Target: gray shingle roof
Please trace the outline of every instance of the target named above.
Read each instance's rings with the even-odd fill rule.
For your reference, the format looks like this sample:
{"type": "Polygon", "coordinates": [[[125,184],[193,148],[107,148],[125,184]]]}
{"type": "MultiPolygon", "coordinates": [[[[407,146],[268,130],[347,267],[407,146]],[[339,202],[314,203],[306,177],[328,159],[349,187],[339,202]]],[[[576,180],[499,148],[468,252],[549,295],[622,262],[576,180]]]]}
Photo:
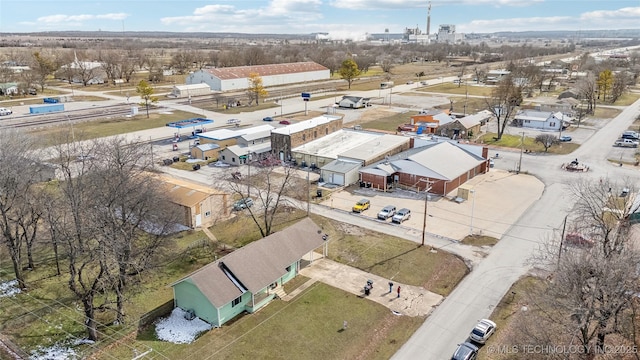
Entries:
{"type": "Polygon", "coordinates": [[[306,218],[289,227],[239,249],[215,262],[207,265],[179,281],[191,281],[213,305],[219,308],[240,296],[245,291],[235,284],[241,285],[252,293],[256,293],[274,282],[287,272],[286,268],[298,260],[305,254],[323,245],[322,231],[310,218],[306,218]],[[224,268],[229,274],[225,273],[224,268]]]}

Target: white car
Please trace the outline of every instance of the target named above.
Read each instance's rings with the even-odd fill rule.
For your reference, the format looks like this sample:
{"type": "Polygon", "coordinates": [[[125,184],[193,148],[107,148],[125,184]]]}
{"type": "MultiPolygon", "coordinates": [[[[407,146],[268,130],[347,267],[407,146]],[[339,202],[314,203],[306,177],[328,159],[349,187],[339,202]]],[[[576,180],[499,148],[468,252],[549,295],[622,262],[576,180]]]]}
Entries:
{"type": "Polygon", "coordinates": [[[495,322],[487,319],[481,319],[478,323],[470,333],[470,339],[474,342],[481,344],[484,344],[493,333],[495,332],[496,326],[495,322]]]}
{"type": "Polygon", "coordinates": [[[0,116],[11,115],[12,113],[13,112],[9,109],[5,108],[0,108],[0,116]]]}

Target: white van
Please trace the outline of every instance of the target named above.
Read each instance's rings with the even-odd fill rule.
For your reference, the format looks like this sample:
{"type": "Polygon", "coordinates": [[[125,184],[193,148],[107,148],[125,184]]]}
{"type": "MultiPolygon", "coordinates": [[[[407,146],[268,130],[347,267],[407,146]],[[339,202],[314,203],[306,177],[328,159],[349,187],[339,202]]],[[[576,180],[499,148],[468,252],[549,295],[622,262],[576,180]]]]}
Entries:
{"type": "Polygon", "coordinates": [[[0,116],[11,115],[12,113],[12,111],[11,110],[6,108],[0,107],[0,116]]]}

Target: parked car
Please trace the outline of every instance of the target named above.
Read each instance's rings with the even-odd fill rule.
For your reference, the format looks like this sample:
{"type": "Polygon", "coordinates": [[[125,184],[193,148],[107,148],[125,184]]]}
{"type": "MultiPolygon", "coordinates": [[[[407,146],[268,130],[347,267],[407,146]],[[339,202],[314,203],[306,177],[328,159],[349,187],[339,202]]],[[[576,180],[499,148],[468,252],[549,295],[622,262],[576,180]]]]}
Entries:
{"type": "Polygon", "coordinates": [[[281,124],[286,125],[290,125],[291,123],[290,121],[286,120],[282,120],[278,123],[281,124]]]}
{"type": "Polygon", "coordinates": [[[253,206],[254,203],[252,199],[250,198],[244,198],[237,201],[233,204],[233,208],[235,211],[239,211],[250,207],[253,206]]]}
{"type": "Polygon", "coordinates": [[[272,117],[268,116],[266,117],[264,117],[263,120],[264,121],[270,122],[274,120],[272,117]]]}
{"type": "Polygon", "coordinates": [[[458,345],[458,347],[452,356],[450,360],[475,360],[477,356],[478,352],[478,347],[470,342],[465,342],[458,345]]]}
{"type": "Polygon", "coordinates": [[[9,109],[5,108],[0,108],[0,116],[11,115],[12,113],[13,112],[9,109]]]}
{"type": "Polygon", "coordinates": [[[622,133],[621,138],[624,139],[640,140],[640,134],[634,131],[626,131],[622,133]]]}
{"type": "Polygon", "coordinates": [[[464,80],[458,79],[453,80],[453,83],[456,84],[460,84],[464,83],[464,80]]]}
{"type": "Polygon", "coordinates": [[[407,81],[406,84],[409,85],[413,84],[415,82],[411,81],[407,81]]]}
{"type": "Polygon", "coordinates": [[[572,137],[564,135],[559,137],[559,141],[563,142],[567,142],[572,141],[572,137]]]}
{"type": "Polygon", "coordinates": [[[578,233],[569,233],[565,235],[564,243],[568,245],[576,247],[585,248],[590,248],[594,246],[594,241],[588,237],[582,234],[578,233]]]}
{"type": "Polygon", "coordinates": [[[352,211],[354,212],[358,212],[359,213],[368,209],[369,209],[370,205],[370,201],[368,199],[364,199],[364,198],[360,200],[352,207],[352,211]]]}
{"type": "Polygon", "coordinates": [[[392,205],[387,205],[377,214],[377,218],[382,220],[386,220],[393,217],[395,215],[396,211],[396,207],[392,205]]]}
{"type": "Polygon", "coordinates": [[[615,141],[614,146],[621,147],[631,147],[635,148],[638,147],[639,142],[635,140],[631,139],[628,139],[622,138],[615,141]]]}
{"type": "Polygon", "coordinates": [[[31,88],[27,90],[28,94],[31,95],[37,95],[37,90],[35,88],[31,88]]]}
{"type": "Polygon", "coordinates": [[[470,335],[470,339],[474,342],[481,344],[484,344],[493,333],[495,332],[496,326],[495,322],[487,319],[481,319],[477,324],[471,332],[470,335]]]}
{"type": "Polygon", "coordinates": [[[392,222],[397,223],[401,223],[404,221],[409,220],[411,216],[411,212],[410,209],[406,208],[401,208],[403,209],[398,210],[392,218],[392,222]]]}

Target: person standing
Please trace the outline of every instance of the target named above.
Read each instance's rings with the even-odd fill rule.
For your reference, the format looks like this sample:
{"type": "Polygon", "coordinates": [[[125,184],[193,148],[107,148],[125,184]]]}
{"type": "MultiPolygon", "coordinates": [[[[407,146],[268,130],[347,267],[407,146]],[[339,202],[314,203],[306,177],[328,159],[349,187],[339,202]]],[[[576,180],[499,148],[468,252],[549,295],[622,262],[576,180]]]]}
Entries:
{"type": "Polygon", "coordinates": [[[397,292],[397,298],[400,298],[401,287],[399,286],[398,285],[397,292]]]}
{"type": "Polygon", "coordinates": [[[393,288],[393,284],[394,286],[393,282],[389,282],[388,285],[389,283],[389,293],[391,293],[393,288]]]}

